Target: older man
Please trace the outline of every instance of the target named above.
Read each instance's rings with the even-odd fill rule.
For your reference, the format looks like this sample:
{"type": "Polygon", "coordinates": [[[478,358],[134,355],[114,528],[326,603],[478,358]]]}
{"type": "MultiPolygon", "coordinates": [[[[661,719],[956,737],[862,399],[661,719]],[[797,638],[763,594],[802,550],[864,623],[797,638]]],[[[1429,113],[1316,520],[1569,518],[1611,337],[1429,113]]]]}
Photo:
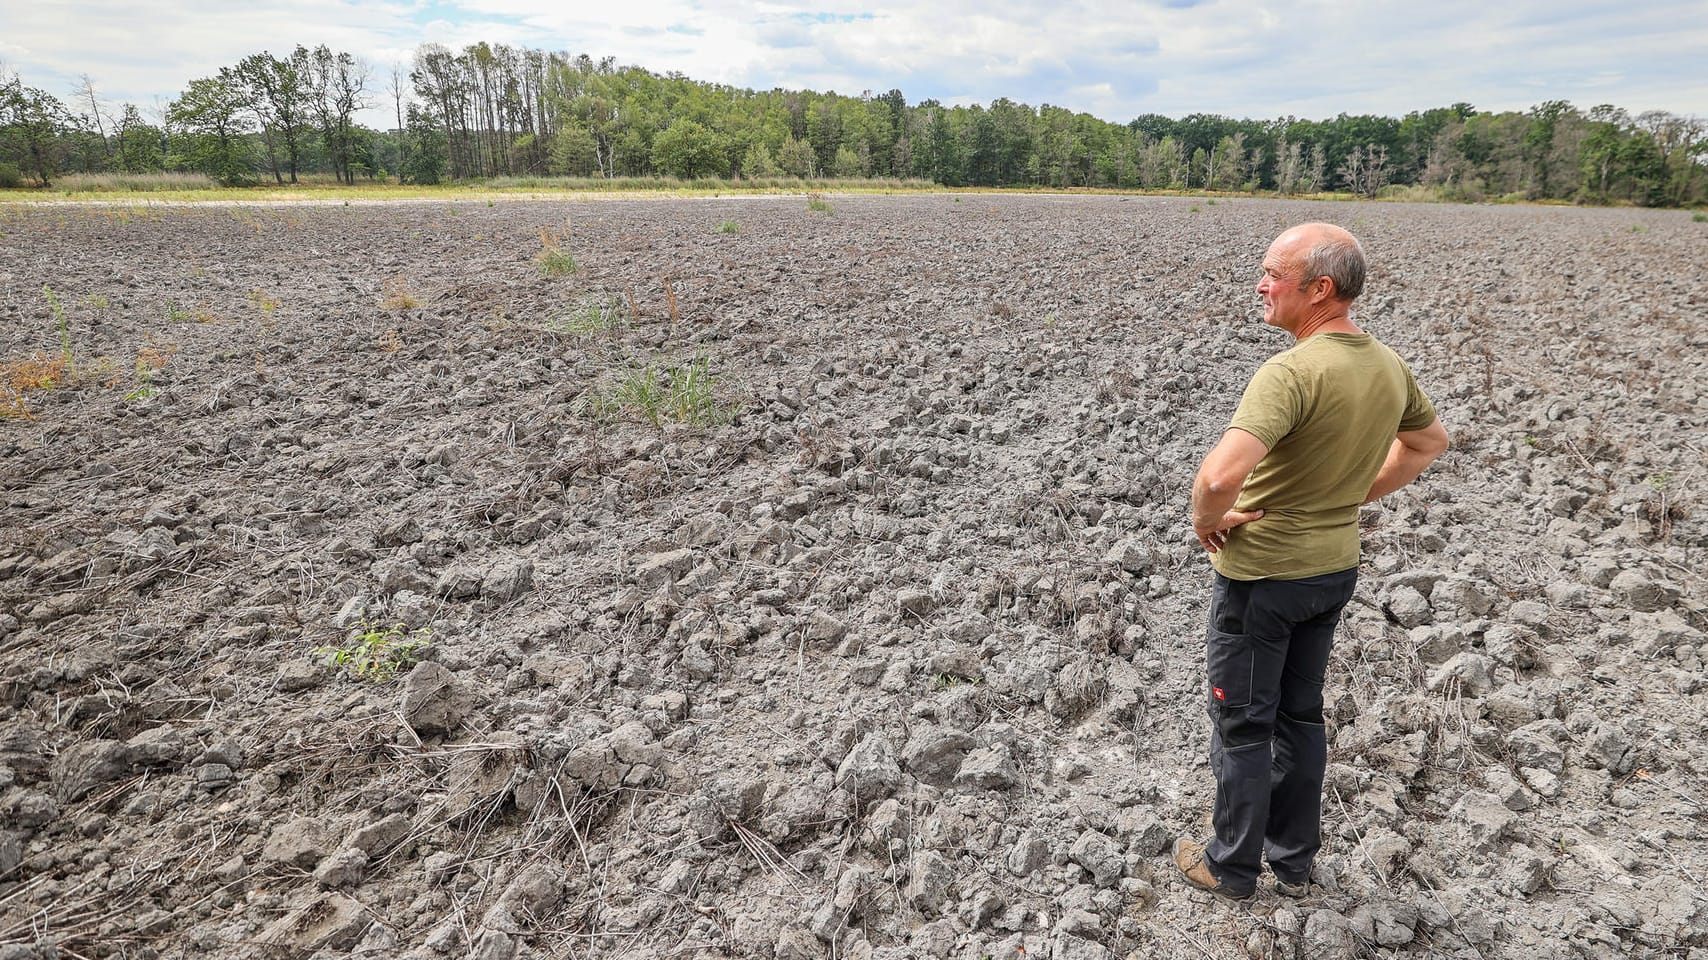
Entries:
{"type": "Polygon", "coordinates": [[[1282,893],[1304,895],[1320,840],[1320,809],[1326,757],[1322,688],[1336,621],[1354,591],[1359,560],[1358,508],[1411,482],[1449,446],[1433,407],[1400,357],[1350,320],[1349,308],[1364,286],[1365,260],[1357,239],[1340,227],[1312,222],[1285,231],[1269,247],[1257,287],[1267,323],[1290,333],[1297,342],[1262,365],[1247,387],[1226,431],[1203,461],[1192,489],[1192,526],[1215,571],[1207,637],[1208,708],[1213,722],[1210,756],[1216,787],[1212,819],[1214,835],[1206,846],[1184,836],[1175,843],[1175,862],[1191,884],[1237,900],[1253,895],[1265,855],[1282,893]]]}

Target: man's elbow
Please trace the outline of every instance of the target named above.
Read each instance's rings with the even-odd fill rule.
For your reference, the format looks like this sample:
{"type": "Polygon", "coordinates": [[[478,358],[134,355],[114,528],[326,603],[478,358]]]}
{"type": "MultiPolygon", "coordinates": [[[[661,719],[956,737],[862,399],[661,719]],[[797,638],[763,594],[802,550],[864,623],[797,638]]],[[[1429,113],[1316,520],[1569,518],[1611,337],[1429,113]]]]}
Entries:
{"type": "Polygon", "coordinates": [[[1449,450],[1451,440],[1439,419],[1422,430],[1400,433],[1398,437],[1400,443],[1417,455],[1425,457],[1431,462],[1449,450]]]}
{"type": "Polygon", "coordinates": [[[1441,422],[1437,419],[1431,431],[1431,437],[1433,444],[1430,452],[1432,460],[1444,454],[1451,447],[1451,439],[1441,422]]]}
{"type": "Polygon", "coordinates": [[[1236,477],[1203,470],[1198,477],[1199,483],[1204,491],[1211,496],[1225,496],[1231,493],[1237,493],[1243,486],[1245,479],[1244,475],[1236,477]]]}

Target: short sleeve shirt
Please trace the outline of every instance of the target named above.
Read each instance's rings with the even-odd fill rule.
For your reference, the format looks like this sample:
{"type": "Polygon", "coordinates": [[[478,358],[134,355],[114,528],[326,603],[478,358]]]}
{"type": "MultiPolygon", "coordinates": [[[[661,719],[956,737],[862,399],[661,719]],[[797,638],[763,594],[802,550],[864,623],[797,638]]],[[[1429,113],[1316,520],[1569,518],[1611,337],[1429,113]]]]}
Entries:
{"type": "Polygon", "coordinates": [[[1353,568],[1359,563],[1358,511],[1398,432],[1424,429],[1436,420],[1435,409],[1402,359],[1368,333],[1328,333],[1313,335],[1267,361],[1252,378],[1228,426],[1257,436],[1270,450],[1247,479],[1234,509],[1266,511],[1262,518],[1232,529],[1225,547],[1210,557],[1215,570],[1232,579],[1296,579],[1353,568]]]}

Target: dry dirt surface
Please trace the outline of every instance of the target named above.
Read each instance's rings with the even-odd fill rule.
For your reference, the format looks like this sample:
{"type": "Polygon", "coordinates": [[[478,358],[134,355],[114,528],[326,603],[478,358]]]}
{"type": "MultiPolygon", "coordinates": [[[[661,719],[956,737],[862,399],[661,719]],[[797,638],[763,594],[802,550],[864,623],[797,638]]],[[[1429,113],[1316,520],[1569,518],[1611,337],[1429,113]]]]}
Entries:
{"type": "Polygon", "coordinates": [[[0,430],[0,957],[479,957],[1041,958],[1678,957],[1708,956],[1708,713],[1704,503],[1708,412],[1708,228],[1680,212],[967,195],[748,199],[393,204],[349,207],[0,207],[0,359],[62,359],[61,315],[72,365],[0,430]],[[1421,482],[1363,511],[1365,560],[1331,663],[1325,845],[1310,895],[1228,903],[1184,886],[1165,855],[1176,834],[1204,835],[1210,798],[1202,650],[1209,568],[1187,525],[1188,482],[1256,366],[1287,341],[1262,323],[1253,287],[1267,241],[1287,225],[1321,217],[1363,237],[1374,271],[1356,318],[1411,360],[1456,443],[1421,482]],[[548,276],[542,229],[577,269],[548,276]]]}

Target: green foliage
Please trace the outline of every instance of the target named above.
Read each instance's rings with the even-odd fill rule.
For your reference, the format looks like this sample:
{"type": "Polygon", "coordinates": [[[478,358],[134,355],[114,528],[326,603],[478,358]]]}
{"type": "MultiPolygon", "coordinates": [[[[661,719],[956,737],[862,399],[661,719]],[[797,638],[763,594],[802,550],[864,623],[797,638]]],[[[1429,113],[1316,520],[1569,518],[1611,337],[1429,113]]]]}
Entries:
{"type": "Polygon", "coordinates": [[[822,193],[816,192],[809,192],[807,195],[808,202],[807,209],[812,212],[828,214],[832,213],[832,208],[822,193]]]}
{"type": "Polygon", "coordinates": [[[163,131],[158,127],[147,123],[142,119],[135,105],[126,103],[118,126],[113,161],[119,172],[133,174],[160,171],[165,165],[165,155],[162,145],[165,138],[163,131]]]}
{"type": "Polygon", "coordinates": [[[741,231],[741,227],[736,221],[730,220],[725,220],[717,227],[717,232],[723,234],[739,234],[741,231]]]}
{"type": "Polygon", "coordinates": [[[406,624],[398,623],[389,628],[379,628],[364,621],[361,628],[351,634],[343,647],[321,646],[313,652],[323,658],[329,668],[338,669],[360,681],[383,682],[394,678],[401,669],[415,660],[421,648],[426,646],[431,633],[428,628],[409,630],[406,624]]]}
{"type": "Polygon", "coordinates": [[[648,181],[663,174],[705,190],[727,189],[713,177],[736,176],[748,187],[777,177],[894,183],[915,178],[950,186],[1243,191],[1314,194],[1337,189],[1386,199],[1391,187],[1418,188],[1429,198],[1451,200],[1555,200],[1700,208],[1708,199],[1708,140],[1701,119],[1653,111],[1634,116],[1607,104],[1581,110],[1561,100],[1543,101],[1528,110],[1486,114],[1465,103],[1411,112],[1400,118],[1343,113],[1327,120],[1237,119],[1207,113],[1175,118],[1149,114],[1120,125],[1055,106],[1009,101],[951,107],[929,100],[910,106],[900,91],[854,97],[804,90],[742,90],[583,56],[479,43],[455,50],[428,43],[417,50],[410,76],[415,100],[400,131],[378,132],[355,126],[353,114],[379,90],[365,68],[349,54],[299,46],[286,58],[258,52],[191,84],[167,111],[170,143],[131,106],[106,130],[91,132],[52,97],[13,79],[0,84],[0,163],[17,168],[16,180],[57,178],[61,168],[123,173],[190,168],[225,183],[248,182],[260,170],[281,181],[298,170],[333,172],[343,184],[393,171],[410,185],[550,174],[581,179],[587,189],[660,189],[648,181]]]}
{"type": "Polygon", "coordinates": [[[444,131],[430,114],[411,103],[408,110],[408,124],[404,134],[403,159],[399,169],[400,179],[406,183],[425,185],[439,184],[447,171],[447,140],[444,131]]]}
{"type": "Polygon", "coordinates": [[[701,176],[722,176],[728,169],[728,139],[693,120],[680,118],[656,136],[652,153],[655,166],[666,175],[689,179],[701,176]]]}
{"type": "Polygon", "coordinates": [[[800,178],[809,178],[816,175],[817,162],[810,145],[791,136],[786,137],[778,153],[777,165],[785,175],[800,178]]]}
{"type": "Polygon", "coordinates": [[[1701,212],[1693,213],[1693,222],[1703,223],[1708,221],[1708,213],[1701,212]]]}
{"type": "Polygon", "coordinates": [[[845,143],[837,148],[831,170],[833,176],[840,178],[852,178],[864,175],[867,171],[868,165],[855,150],[845,143]]]}
{"type": "Polygon", "coordinates": [[[168,106],[167,119],[173,130],[174,155],[178,162],[228,185],[247,182],[252,176],[251,145],[244,135],[253,129],[247,92],[228,76],[193,80],[183,94],[168,106]]]}
{"type": "Polygon", "coordinates": [[[708,358],[698,357],[686,363],[661,369],[650,364],[628,371],[612,386],[591,396],[591,412],[600,417],[637,416],[658,429],[667,421],[697,426],[709,426],[728,422],[734,414],[734,405],[719,396],[719,378],[712,372],[708,358]]]}
{"type": "Polygon", "coordinates": [[[17,188],[22,185],[22,175],[17,165],[7,162],[0,162],[0,189],[8,189],[17,188]]]}
{"type": "Polygon", "coordinates": [[[0,159],[14,162],[22,169],[33,170],[36,178],[44,187],[51,186],[51,178],[57,174],[64,147],[63,138],[72,128],[71,116],[59,100],[42,90],[24,86],[19,78],[0,81],[0,159]]]}
{"type": "Polygon", "coordinates": [[[756,140],[749,146],[742,159],[740,173],[744,178],[753,179],[775,177],[781,175],[781,169],[764,142],[756,140]]]}
{"type": "Polygon", "coordinates": [[[597,144],[591,132],[584,127],[574,124],[568,124],[551,137],[547,170],[555,175],[582,177],[590,176],[598,170],[597,157],[597,144]]]}

